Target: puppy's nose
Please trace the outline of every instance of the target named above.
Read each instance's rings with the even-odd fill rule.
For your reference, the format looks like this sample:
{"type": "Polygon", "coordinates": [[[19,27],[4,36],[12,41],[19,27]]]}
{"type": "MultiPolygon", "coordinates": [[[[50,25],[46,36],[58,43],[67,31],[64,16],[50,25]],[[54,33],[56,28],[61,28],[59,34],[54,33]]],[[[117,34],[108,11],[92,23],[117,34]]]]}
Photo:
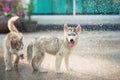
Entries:
{"type": "Polygon", "coordinates": [[[24,55],[25,54],[20,54],[20,57],[23,57],[24,55]]]}
{"type": "Polygon", "coordinates": [[[24,54],[20,54],[20,58],[23,59],[24,59],[24,54]]]}
{"type": "Polygon", "coordinates": [[[73,38],[72,40],[71,38],[70,42],[74,42],[73,38]]]}

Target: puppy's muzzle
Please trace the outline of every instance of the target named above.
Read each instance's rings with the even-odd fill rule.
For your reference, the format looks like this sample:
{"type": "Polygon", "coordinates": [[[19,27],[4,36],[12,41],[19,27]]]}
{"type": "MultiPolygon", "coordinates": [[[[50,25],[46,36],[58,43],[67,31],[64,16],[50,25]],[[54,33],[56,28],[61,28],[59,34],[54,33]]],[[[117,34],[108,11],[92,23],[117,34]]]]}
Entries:
{"type": "Polygon", "coordinates": [[[69,40],[71,41],[69,42],[74,43],[74,40],[72,39],[69,40]]]}
{"type": "Polygon", "coordinates": [[[70,39],[69,46],[71,48],[75,47],[74,46],[74,40],[72,39],[70,39]]]}
{"type": "Polygon", "coordinates": [[[20,59],[24,59],[24,54],[20,54],[20,59]]]}
{"type": "Polygon", "coordinates": [[[24,54],[22,50],[21,51],[20,50],[18,54],[20,58],[20,59],[24,59],[24,54]]]}

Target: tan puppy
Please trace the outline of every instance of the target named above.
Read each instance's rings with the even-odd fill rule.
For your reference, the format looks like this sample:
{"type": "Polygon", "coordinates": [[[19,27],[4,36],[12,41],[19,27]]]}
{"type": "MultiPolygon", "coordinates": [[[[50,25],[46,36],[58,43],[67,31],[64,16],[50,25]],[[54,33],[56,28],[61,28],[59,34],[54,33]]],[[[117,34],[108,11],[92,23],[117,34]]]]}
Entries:
{"type": "MultiPolygon", "coordinates": [[[[69,57],[72,51],[76,45],[78,41],[79,35],[81,28],[79,24],[76,28],[74,27],[69,27],[66,25],[64,25],[64,36],[63,38],[53,37],[42,37],[38,39],[37,39],[32,43],[29,44],[27,48],[27,54],[28,60],[31,60],[32,58],[32,64],[33,70],[38,70],[39,67],[41,67],[41,64],[44,58],[45,54],[46,53],[53,54],[51,55],[56,55],[56,63],[55,61],[56,69],[57,73],[61,73],[61,72],[60,68],[62,59],[64,58],[67,71],[68,69],[69,71],[69,57]]],[[[39,70],[43,72],[42,68],[39,70]]]]}
{"type": "Polygon", "coordinates": [[[23,58],[23,54],[18,53],[23,49],[23,36],[22,35],[17,29],[14,25],[14,22],[20,17],[16,16],[11,18],[8,20],[8,27],[10,31],[5,38],[4,41],[3,48],[4,46],[4,58],[5,66],[6,66],[5,70],[10,71],[12,68],[12,55],[14,54],[15,55],[15,59],[13,63],[15,67],[16,65],[17,67],[19,60],[19,59],[20,54],[23,58]]]}

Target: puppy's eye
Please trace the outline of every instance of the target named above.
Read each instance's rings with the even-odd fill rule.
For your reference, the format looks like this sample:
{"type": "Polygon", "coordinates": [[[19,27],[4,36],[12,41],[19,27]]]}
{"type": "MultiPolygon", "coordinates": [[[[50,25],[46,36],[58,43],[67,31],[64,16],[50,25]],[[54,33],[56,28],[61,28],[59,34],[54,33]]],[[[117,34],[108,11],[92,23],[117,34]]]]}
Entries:
{"type": "Polygon", "coordinates": [[[72,36],[76,36],[76,34],[72,34],[72,36]]]}
{"type": "Polygon", "coordinates": [[[76,34],[68,34],[68,36],[76,36],[76,34]]]}
{"type": "Polygon", "coordinates": [[[19,47],[21,44],[19,41],[18,43],[19,47]]]}
{"type": "Polygon", "coordinates": [[[68,36],[71,36],[71,34],[68,34],[68,36]]]}

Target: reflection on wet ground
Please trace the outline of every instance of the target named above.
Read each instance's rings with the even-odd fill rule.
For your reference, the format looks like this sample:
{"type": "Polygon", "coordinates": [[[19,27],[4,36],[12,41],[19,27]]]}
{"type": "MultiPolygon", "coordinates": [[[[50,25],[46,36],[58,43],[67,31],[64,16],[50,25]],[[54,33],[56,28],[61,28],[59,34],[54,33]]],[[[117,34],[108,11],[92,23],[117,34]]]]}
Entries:
{"type": "MultiPolygon", "coordinates": [[[[55,72],[55,68],[54,63],[55,57],[47,54],[43,63],[42,66],[48,70],[48,73],[33,72],[30,64],[29,64],[24,61],[20,61],[18,69],[17,68],[10,72],[7,72],[3,69],[5,68],[3,60],[3,54],[2,41],[5,36],[6,35],[2,34],[0,36],[1,41],[0,42],[0,80],[120,80],[120,32],[104,31],[89,31],[91,32],[83,31],[85,32],[81,32],[80,37],[78,44],[72,54],[70,58],[70,66],[72,69],[72,71],[68,72],[65,69],[64,63],[62,63],[62,69],[64,72],[64,74],[56,74],[55,72]]],[[[60,32],[53,31],[51,32],[47,32],[29,33],[24,33],[24,40],[25,46],[24,50],[26,53],[26,47],[31,40],[33,40],[34,37],[43,36],[53,35],[54,36],[62,36],[63,34],[60,30],[60,32]]]]}

